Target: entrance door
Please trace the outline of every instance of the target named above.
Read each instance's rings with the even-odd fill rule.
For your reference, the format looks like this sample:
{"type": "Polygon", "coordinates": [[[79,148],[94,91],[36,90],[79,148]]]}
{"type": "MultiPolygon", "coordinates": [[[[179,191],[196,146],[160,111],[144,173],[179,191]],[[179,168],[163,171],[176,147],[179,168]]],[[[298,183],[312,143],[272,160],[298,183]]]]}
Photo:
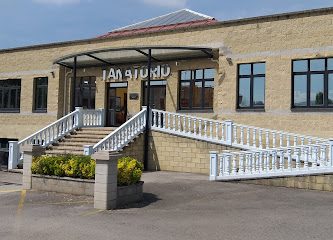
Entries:
{"type": "Polygon", "coordinates": [[[125,122],[126,122],[127,114],[127,82],[123,83],[110,83],[108,89],[108,97],[107,110],[108,108],[107,115],[107,126],[119,126],[125,122]]]}
{"type": "MultiPolygon", "coordinates": [[[[150,94],[151,106],[153,109],[164,110],[165,112],[166,108],[166,81],[164,80],[160,81],[151,81],[150,84],[150,94]]],[[[147,106],[147,83],[145,80],[144,84],[143,99],[143,105],[147,106]]]]}

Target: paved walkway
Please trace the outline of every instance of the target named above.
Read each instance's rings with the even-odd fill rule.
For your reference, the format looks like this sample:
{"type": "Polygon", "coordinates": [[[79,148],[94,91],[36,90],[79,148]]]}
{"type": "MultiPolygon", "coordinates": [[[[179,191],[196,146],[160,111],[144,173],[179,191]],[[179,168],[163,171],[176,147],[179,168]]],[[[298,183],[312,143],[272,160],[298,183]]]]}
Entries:
{"type": "Polygon", "coordinates": [[[310,191],[232,183],[208,182],[206,176],[199,175],[164,172],[145,173],[143,178],[144,182],[145,200],[142,204],[136,204],[127,209],[121,209],[113,211],[98,211],[93,209],[92,198],[50,193],[16,191],[21,187],[16,185],[20,180],[21,175],[0,172],[0,239],[31,239],[36,240],[43,239],[95,239],[134,239],[138,240],[149,239],[222,239],[263,240],[272,239],[295,240],[320,239],[327,240],[333,238],[333,193],[310,191]],[[6,182],[13,182],[13,185],[6,185],[6,182]]]}

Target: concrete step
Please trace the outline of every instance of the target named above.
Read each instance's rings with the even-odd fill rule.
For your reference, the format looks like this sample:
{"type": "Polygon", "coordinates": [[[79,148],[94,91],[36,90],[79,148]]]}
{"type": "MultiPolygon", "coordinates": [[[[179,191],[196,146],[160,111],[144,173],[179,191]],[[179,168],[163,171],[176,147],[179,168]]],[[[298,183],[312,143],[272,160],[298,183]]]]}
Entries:
{"type": "Polygon", "coordinates": [[[104,138],[93,139],[81,138],[66,138],[66,140],[64,141],[59,142],[58,145],[62,145],[68,143],[75,143],[85,145],[90,144],[88,145],[95,144],[101,140],[102,139],[104,138]]]}
{"type": "Polygon", "coordinates": [[[92,139],[102,139],[106,136],[108,135],[104,134],[98,135],[93,135],[85,134],[81,133],[83,134],[78,134],[67,136],[65,140],[70,139],[74,139],[78,138],[83,139],[81,138],[92,139]]]}
{"type": "Polygon", "coordinates": [[[90,129],[92,130],[88,129],[90,130],[83,129],[85,130],[80,130],[76,131],[74,135],[81,134],[85,134],[100,135],[107,135],[113,132],[115,130],[96,130],[90,129]]]}
{"type": "Polygon", "coordinates": [[[83,146],[68,146],[64,145],[66,146],[55,146],[48,148],[51,150],[63,150],[68,151],[66,150],[70,151],[68,150],[73,151],[71,150],[75,151],[79,151],[82,150],[83,152],[83,146]]]}
{"type": "Polygon", "coordinates": [[[116,129],[118,128],[116,127],[91,127],[87,128],[82,128],[77,131],[110,131],[110,132],[115,130],[116,129]]]}
{"type": "Polygon", "coordinates": [[[71,141],[67,141],[65,142],[61,142],[57,144],[53,145],[54,147],[67,146],[81,147],[85,145],[92,145],[97,143],[95,141],[87,142],[89,141],[82,142],[78,142],[74,141],[70,142],[71,141]]]}
{"type": "Polygon", "coordinates": [[[49,155],[64,155],[68,154],[77,155],[84,155],[83,153],[83,149],[80,151],[72,151],[56,150],[46,150],[46,152],[45,153],[49,155]]]}
{"type": "Polygon", "coordinates": [[[65,154],[74,154],[83,155],[83,151],[84,145],[94,145],[115,130],[117,128],[111,127],[98,127],[94,128],[93,127],[89,128],[85,128],[79,129],[71,133],[71,135],[66,136],[57,143],[49,147],[46,151],[47,154],[57,155],[58,154],[64,155],[65,154]]]}

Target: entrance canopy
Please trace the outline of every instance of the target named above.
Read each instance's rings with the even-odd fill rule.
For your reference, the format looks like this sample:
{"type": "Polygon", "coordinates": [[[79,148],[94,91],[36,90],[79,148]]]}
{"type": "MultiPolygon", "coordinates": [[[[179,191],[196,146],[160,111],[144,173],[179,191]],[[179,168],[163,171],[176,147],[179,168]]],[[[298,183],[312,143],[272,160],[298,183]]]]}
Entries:
{"type": "Polygon", "coordinates": [[[63,57],[55,61],[54,64],[58,64],[70,68],[95,67],[99,66],[112,65],[130,64],[139,63],[146,63],[149,56],[149,51],[151,54],[151,62],[162,62],[182,60],[204,58],[213,58],[213,49],[209,48],[197,47],[189,47],[167,46],[153,46],[151,47],[135,47],[115,48],[111,48],[103,49],[92,51],[88,51],[70,55],[63,57]]]}

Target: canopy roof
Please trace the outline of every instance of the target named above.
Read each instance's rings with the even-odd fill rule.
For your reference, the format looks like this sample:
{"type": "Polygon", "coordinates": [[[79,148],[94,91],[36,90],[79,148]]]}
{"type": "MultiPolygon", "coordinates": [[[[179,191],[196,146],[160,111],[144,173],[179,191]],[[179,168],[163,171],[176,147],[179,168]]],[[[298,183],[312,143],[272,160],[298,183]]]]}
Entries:
{"type": "Polygon", "coordinates": [[[141,63],[147,62],[149,49],[151,49],[151,60],[154,62],[162,62],[182,60],[192,59],[199,58],[213,58],[213,48],[197,47],[190,47],[168,46],[148,46],[146,47],[135,47],[113,48],[102,49],[93,51],[88,51],[70,55],[61,58],[56,60],[53,64],[58,64],[69,68],[73,68],[76,58],[76,67],[78,68],[110,65],[114,66],[115,65],[130,64],[141,63]]]}

